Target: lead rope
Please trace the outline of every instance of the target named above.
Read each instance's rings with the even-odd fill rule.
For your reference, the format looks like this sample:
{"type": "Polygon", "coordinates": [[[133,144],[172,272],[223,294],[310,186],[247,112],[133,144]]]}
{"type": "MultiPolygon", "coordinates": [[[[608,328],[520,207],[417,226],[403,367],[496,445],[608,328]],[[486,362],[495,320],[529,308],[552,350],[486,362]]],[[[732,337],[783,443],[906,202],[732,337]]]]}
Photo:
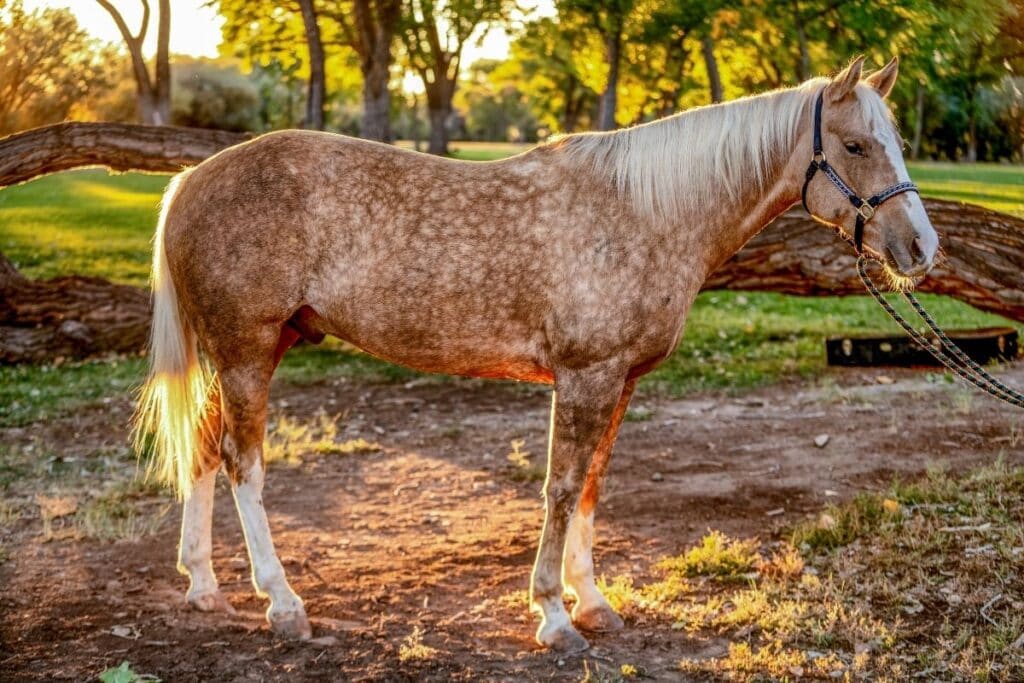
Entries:
{"type": "Polygon", "coordinates": [[[1003,384],[965,354],[943,331],[915,297],[910,292],[900,292],[903,296],[934,333],[939,344],[938,348],[906,320],[884,297],[867,274],[866,267],[867,257],[862,253],[857,260],[858,273],[866,288],[879,304],[889,315],[911,338],[915,343],[929,351],[940,363],[960,378],[995,398],[1020,408],[1024,408],[1024,395],[1003,384]]]}

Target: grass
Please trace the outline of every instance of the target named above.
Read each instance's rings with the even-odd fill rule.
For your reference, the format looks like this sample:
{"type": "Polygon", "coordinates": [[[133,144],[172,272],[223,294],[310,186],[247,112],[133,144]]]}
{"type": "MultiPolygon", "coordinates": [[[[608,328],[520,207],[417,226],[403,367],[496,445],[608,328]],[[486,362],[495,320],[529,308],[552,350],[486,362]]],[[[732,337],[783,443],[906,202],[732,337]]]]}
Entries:
{"type": "Polygon", "coordinates": [[[663,559],[653,566],[657,579],[639,587],[628,575],[601,582],[608,600],[629,619],[658,620],[699,640],[716,639],[727,644],[714,656],[680,660],[681,674],[715,680],[910,680],[1022,680],[1024,673],[1024,578],[1019,571],[1024,548],[1024,470],[997,463],[956,477],[937,470],[919,481],[893,484],[887,491],[864,494],[842,505],[828,507],[821,516],[845,521],[842,526],[811,519],[792,530],[793,543],[762,543],[754,539],[733,539],[714,531],[682,555],[663,559]]]}
{"type": "MultiPolygon", "coordinates": [[[[804,298],[768,293],[709,292],[699,296],[691,312],[684,337],[676,352],[646,382],[646,387],[676,395],[703,390],[743,390],[791,378],[814,378],[826,370],[821,340],[831,334],[898,330],[867,297],[804,298]]],[[[100,276],[139,286],[146,284],[152,227],[166,176],[135,174],[111,175],[95,169],[51,175],[24,185],[0,190],[1,249],[30,277],[47,277],[71,273],[100,276]]],[[[65,414],[80,407],[124,395],[141,380],[144,364],[140,359],[130,358],[36,367],[0,367],[0,427],[25,424],[65,414]]],[[[976,202],[1024,216],[1024,171],[1018,167],[988,165],[914,164],[911,171],[927,193],[976,202]]],[[[405,382],[421,376],[415,372],[376,360],[334,339],[319,347],[301,347],[289,353],[277,375],[284,381],[297,384],[331,381],[340,377],[405,382]]],[[[1006,324],[1005,320],[944,297],[921,296],[947,328],[1006,324]]],[[[523,146],[456,143],[452,150],[459,158],[494,159],[523,150],[523,146]]]]}
{"type": "Polygon", "coordinates": [[[998,211],[1024,217],[1024,173],[1019,166],[988,164],[922,163],[912,163],[908,165],[912,177],[919,185],[924,195],[979,204],[998,211]]]}

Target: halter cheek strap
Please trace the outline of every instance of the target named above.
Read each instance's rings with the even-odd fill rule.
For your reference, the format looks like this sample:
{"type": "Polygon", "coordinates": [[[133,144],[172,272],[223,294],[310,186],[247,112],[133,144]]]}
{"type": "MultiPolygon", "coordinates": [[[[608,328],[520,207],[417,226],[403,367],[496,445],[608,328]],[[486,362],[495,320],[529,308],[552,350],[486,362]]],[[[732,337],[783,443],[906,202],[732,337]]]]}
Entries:
{"type": "Polygon", "coordinates": [[[814,107],[813,128],[813,155],[805,176],[805,180],[802,190],[802,204],[807,213],[816,218],[807,203],[807,192],[812,179],[820,171],[845,195],[857,212],[854,233],[854,245],[858,253],[863,253],[863,235],[865,223],[873,217],[878,206],[889,199],[905,192],[920,192],[914,183],[907,181],[893,185],[866,199],[861,198],[842,178],[826,159],[823,151],[821,122],[824,90],[817,95],[814,107]]]}

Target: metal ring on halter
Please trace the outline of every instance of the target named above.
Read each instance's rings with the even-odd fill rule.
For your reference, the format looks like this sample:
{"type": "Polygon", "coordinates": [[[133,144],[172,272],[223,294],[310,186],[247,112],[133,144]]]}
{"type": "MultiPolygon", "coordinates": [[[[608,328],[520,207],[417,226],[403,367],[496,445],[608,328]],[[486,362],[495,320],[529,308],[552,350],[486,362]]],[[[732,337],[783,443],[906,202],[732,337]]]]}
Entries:
{"type": "Polygon", "coordinates": [[[871,219],[875,212],[874,208],[868,203],[866,202],[862,204],[857,208],[858,214],[863,218],[865,222],[871,219]]]}

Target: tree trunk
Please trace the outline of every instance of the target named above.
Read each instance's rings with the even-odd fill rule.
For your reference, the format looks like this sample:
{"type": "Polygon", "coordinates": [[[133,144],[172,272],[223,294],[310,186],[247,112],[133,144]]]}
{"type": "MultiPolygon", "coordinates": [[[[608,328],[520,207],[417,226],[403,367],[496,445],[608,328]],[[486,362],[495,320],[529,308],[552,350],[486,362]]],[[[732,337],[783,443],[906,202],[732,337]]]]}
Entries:
{"type": "Polygon", "coordinates": [[[430,132],[427,151],[431,154],[440,155],[445,155],[449,154],[448,141],[447,122],[451,112],[450,106],[445,108],[443,105],[428,105],[428,113],[430,121],[430,132]]]}
{"type": "Polygon", "coordinates": [[[711,102],[716,103],[722,102],[724,98],[723,87],[715,53],[713,40],[710,35],[705,35],[701,41],[701,46],[703,58],[705,62],[708,77],[711,102]]]}
{"type": "Polygon", "coordinates": [[[303,20],[310,70],[307,88],[307,97],[304,127],[308,129],[324,130],[325,82],[325,60],[319,25],[313,4],[313,0],[299,0],[300,7],[303,20]]]}
{"type": "Polygon", "coordinates": [[[170,34],[170,0],[159,0],[160,15],[158,19],[158,34],[154,85],[155,117],[149,122],[156,125],[171,125],[171,83],[169,42],[170,34]]]}
{"type": "MultiPolygon", "coordinates": [[[[390,143],[392,139],[390,123],[390,110],[391,98],[388,86],[389,76],[389,58],[382,59],[378,56],[374,58],[368,70],[363,73],[363,117],[361,131],[361,136],[367,139],[390,143]]],[[[390,46],[386,47],[390,53],[390,46]]]]}
{"type": "Polygon", "coordinates": [[[73,122],[42,127],[0,138],[0,187],[25,182],[38,176],[70,169],[91,166],[102,166],[114,171],[135,171],[170,173],[179,171],[186,165],[195,164],[225,148],[251,138],[250,134],[166,126],[145,126],[130,124],[73,122]]]}
{"type": "Polygon", "coordinates": [[[74,276],[56,278],[48,281],[32,281],[21,276],[4,256],[0,253],[0,364],[52,361],[59,358],[76,359],[105,353],[137,353],[144,348],[148,336],[150,313],[150,297],[147,291],[132,286],[113,284],[101,278],[74,276]]]}
{"type": "MultiPolygon", "coordinates": [[[[944,259],[918,287],[916,291],[949,295],[982,310],[995,313],[1024,323],[1024,220],[974,205],[927,198],[924,203],[933,224],[940,234],[944,259]]],[[[752,240],[735,256],[714,272],[705,285],[706,289],[763,290],[802,295],[848,295],[865,293],[855,268],[856,258],[851,249],[828,229],[812,221],[799,209],[792,209],[752,240]]]]}
{"type": "Polygon", "coordinates": [[[617,92],[619,76],[621,45],[621,35],[620,31],[615,31],[606,39],[606,58],[609,69],[607,81],[605,89],[601,95],[599,112],[598,129],[605,131],[614,130],[616,126],[615,118],[617,106],[617,92]]]}
{"type": "Polygon", "coordinates": [[[919,82],[917,86],[915,106],[915,119],[910,153],[911,159],[918,160],[920,157],[924,123],[925,107],[925,88],[924,83],[919,82]]]}

